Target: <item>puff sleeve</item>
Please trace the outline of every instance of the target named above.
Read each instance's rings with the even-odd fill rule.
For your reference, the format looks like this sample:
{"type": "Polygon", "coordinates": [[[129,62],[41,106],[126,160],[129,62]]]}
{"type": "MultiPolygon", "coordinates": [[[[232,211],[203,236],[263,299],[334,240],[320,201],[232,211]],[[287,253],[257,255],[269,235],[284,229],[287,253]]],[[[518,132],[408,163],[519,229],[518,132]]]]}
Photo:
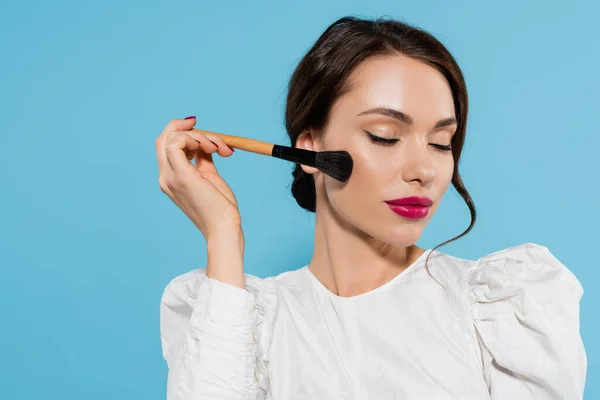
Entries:
{"type": "Polygon", "coordinates": [[[577,278],[543,246],[531,243],[527,243],[482,257],[472,265],[468,275],[468,292],[471,314],[482,356],[484,376],[492,399],[582,399],[586,375],[587,361],[584,347],[579,330],[579,305],[583,290],[577,278]]]}
{"type": "Polygon", "coordinates": [[[168,365],[167,400],[234,399],[245,399],[249,400],[266,399],[269,389],[267,370],[268,364],[267,358],[269,338],[276,307],[276,297],[270,281],[246,275],[246,290],[207,277],[205,267],[192,271],[172,280],[164,290],[160,307],[160,330],[163,355],[168,365]]]}

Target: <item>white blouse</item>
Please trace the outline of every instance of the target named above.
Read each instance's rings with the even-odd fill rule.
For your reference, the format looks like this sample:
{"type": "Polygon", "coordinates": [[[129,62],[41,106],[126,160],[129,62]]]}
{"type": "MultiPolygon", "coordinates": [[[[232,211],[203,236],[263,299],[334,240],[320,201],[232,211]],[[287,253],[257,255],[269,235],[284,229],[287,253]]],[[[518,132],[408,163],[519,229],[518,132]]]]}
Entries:
{"type": "Polygon", "coordinates": [[[443,399],[477,400],[582,399],[588,361],[579,331],[579,303],[584,291],[576,277],[542,245],[525,243],[470,261],[429,250],[394,279],[370,292],[351,297],[338,297],[319,282],[307,266],[264,279],[246,275],[246,290],[206,277],[204,268],[194,270],[172,280],[166,288],[161,302],[161,334],[163,354],[168,366],[167,398],[171,400],[230,399],[318,400],[443,399]],[[431,251],[428,264],[431,276],[425,268],[425,259],[431,251]]]}

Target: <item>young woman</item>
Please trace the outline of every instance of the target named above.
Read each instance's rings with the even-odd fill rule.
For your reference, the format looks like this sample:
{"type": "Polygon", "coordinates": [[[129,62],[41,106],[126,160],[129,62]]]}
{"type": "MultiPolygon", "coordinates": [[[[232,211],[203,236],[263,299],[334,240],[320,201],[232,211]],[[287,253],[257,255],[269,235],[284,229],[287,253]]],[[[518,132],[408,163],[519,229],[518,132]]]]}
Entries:
{"type": "Polygon", "coordinates": [[[469,261],[415,245],[451,183],[471,210],[471,225],[453,241],[470,231],[475,221],[475,207],[461,179],[458,168],[467,123],[467,91],[461,71],[448,50],[430,34],[397,21],[344,18],[331,24],[301,61],[290,80],[285,123],[293,146],[317,151],[347,149],[355,164],[349,181],[341,183],[315,169],[297,164],[291,191],[301,207],[316,213],[314,253],[309,265],[265,280],[244,274],[241,220],[233,193],[217,172],[211,158],[213,153],[228,157],[233,151],[218,137],[190,132],[196,118],[171,121],[156,141],[161,188],[202,231],[207,243],[208,265],[173,279],[164,291],[161,308],[161,334],[163,353],[169,368],[167,398],[172,399],[462,399],[582,399],[587,361],[579,330],[579,303],[583,290],[575,276],[542,245],[526,243],[469,261]]]}

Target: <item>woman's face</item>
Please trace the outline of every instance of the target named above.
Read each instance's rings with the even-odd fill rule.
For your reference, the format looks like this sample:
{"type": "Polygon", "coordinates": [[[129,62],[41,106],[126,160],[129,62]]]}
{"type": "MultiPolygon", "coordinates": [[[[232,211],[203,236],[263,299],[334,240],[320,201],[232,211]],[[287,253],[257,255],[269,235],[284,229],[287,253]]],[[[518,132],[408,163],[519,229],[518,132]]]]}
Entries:
{"type": "Polygon", "coordinates": [[[317,214],[321,207],[329,207],[335,215],[369,236],[391,244],[408,246],[416,242],[438,206],[451,181],[454,164],[452,151],[442,149],[449,146],[456,129],[454,102],[449,84],[441,73],[423,62],[400,55],[371,58],[361,64],[350,77],[350,89],[333,104],[326,130],[313,136],[302,134],[297,145],[318,151],[346,149],[355,161],[352,174],[348,182],[342,183],[311,168],[303,167],[308,173],[314,173],[317,192],[317,214]],[[427,197],[433,201],[424,217],[410,218],[394,212],[388,201],[411,196],[427,197]],[[375,141],[369,134],[386,139],[388,143],[375,141]]]}

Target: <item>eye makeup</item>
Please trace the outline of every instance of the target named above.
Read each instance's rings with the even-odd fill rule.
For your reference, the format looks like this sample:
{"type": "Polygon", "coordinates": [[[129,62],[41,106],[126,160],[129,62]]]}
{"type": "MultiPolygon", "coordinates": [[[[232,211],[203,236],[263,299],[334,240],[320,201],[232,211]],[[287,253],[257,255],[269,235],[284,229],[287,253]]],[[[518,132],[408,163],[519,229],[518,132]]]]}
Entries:
{"type": "MultiPolygon", "coordinates": [[[[366,134],[371,142],[376,144],[389,147],[397,143],[401,139],[395,138],[385,138],[375,135],[368,131],[363,129],[366,134]]],[[[432,146],[442,151],[451,151],[452,149],[451,145],[444,145],[431,143],[432,146]]]]}
{"type": "Polygon", "coordinates": [[[400,140],[397,138],[385,138],[378,136],[377,136],[366,130],[363,130],[367,135],[370,141],[374,143],[386,146],[391,146],[398,142],[400,140]]]}

